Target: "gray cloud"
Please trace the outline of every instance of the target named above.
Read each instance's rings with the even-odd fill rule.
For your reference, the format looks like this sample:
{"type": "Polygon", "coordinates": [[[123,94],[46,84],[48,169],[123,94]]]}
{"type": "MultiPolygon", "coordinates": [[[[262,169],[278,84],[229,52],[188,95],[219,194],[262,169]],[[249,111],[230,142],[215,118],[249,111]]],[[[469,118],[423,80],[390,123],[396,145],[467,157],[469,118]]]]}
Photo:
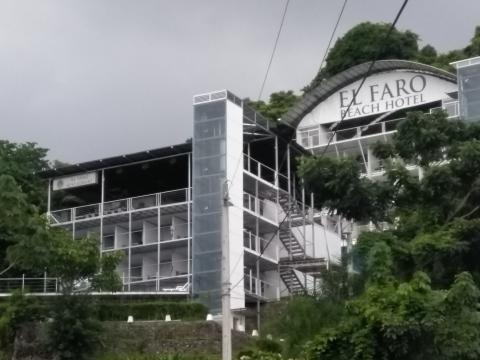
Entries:
{"type": "MultiPolygon", "coordinates": [[[[227,88],[242,97],[256,98],[265,70],[284,4],[281,0],[132,1],[128,0],[2,0],[0,7],[0,138],[16,141],[34,141],[50,149],[50,158],[71,162],[83,161],[178,143],[191,135],[191,99],[194,94],[218,89],[227,88]]],[[[300,90],[315,74],[343,0],[292,0],[287,18],[264,94],[283,89],[300,90]]],[[[479,0],[462,0],[455,2],[432,0],[416,0],[410,2],[398,26],[418,32],[424,43],[430,43],[442,51],[465,46],[473,34],[480,10],[479,0]]],[[[338,32],[339,36],[360,21],[391,21],[402,0],[350,0],[338,32]]]]}

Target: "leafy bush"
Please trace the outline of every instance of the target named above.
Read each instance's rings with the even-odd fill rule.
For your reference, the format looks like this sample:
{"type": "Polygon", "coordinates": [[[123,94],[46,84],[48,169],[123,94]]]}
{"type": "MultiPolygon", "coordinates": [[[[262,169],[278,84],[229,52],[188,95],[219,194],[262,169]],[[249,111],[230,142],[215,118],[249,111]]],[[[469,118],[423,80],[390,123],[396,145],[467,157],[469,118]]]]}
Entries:
{"type": "Polygon", "coordinates": [[[26,322],[41,320],[44,316],[40,305],[31,297],[25,297],[19,292],[14,292],[7,302],[3,303],[0,312],[0,349],[6,349],[10,347],[13,342],[16,332],[20,325],[26,322]]]}
{"type": "Polygon", "coordinates": [[[121,355],[115,354],[106,354],[99,357],[95,358],[95,360],[218,360],[221,358],[215,355],[193,354],[176,354],[160,355],[138,354],[125,354],[121,355]]]}
{"type": "Polygon", "coordinates": [[[95,309],[91,298],[79,295],[75,296],[61,296],[55,299],[52,308],[52,321],[49,326],[48,331],[49,345],[50,351],[56,355],[59,360],[66,360],[73,359],[78,360],[89,359],[95,348],[96,342],[101,329],[100,324],[95,317],[95,309]]]}
{"type": "MultiPolygon", "coordinates": [[[[343,303],[333,303],[332,301],[325,299],[318,300],[313,297],[303,296],[298,296],[272,305],[267,309],[262,333],[272,335],[278,339],[284,339],[285,349],[284,355],[293,356],[300,352],[302,346],[306,341],[314,336],[323,328],[334,325],[343,317],[344,311],[344,307],[343,303]]],[[[260,350],[272,352],[277,352],[277,350],[259,347],[256,347],[260,350]]]]}
{"type": "Polygon", "coordinates": [[[122,303],[110,301],[108,302],[101,302],[99,305],[99,319],[103,321],[125,321],[129,315],[133,316],[135,320],[163,320],[167,314],[171,315],[173,319],[192,320],[198,320],[205,319],[208,310],[200,303],[188,302],[164,302],[160,301],[138,302],[128,302],[122,303]]]}
{"type": "Polygon", "coordinates": [[[277,353],[272,353],[259,350],[255,351],[248,355],[243,355],[238,358],[241,360],[280,360],[284,359],[281,354],[277,353]]]}
{"type": "Polygon", "coordinates": [[[270,339],[262,338],[257,340],[246,349],[238,353],[238,358],[242,360],[265,360],[282,359],[281,353],[283,352],[282,346],[278,343],[270,339]]]}

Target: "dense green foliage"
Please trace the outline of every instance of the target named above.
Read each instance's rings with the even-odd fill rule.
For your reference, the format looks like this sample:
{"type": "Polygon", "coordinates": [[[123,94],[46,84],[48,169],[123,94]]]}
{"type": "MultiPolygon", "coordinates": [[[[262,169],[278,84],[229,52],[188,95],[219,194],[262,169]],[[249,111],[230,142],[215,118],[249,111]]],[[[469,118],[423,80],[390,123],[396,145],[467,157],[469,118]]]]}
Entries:
{"type": "Polygon", "coordinates": [[[0,349],[8,349],[13,342],[16,332],[20,326],[26,322],[42,320],[47,316],[44,310],[33,297],[24,297],[20,292],[14,292],[3,305],[5,305],[0,310],[0,349]]]}
{"type": "Polygon", "coordinates": [[[294,94],[294,92],[290,90],[291,91],[282,91],[273,93],[270,95],[269,102],[267,103],[261,100],[257,101],[252,101],[246,100],[249,105],[267,118],[273,121],[277,121],[298,101],[300,97],[294,94]]]}
{"type": "Polygon", "coordinates": [[[50,313],[52,321],[48,327],[49,348],[51,352],[57,356],[59,360],[66,360],[73,359],[77,360],[90,359],[95,349],[101,329],[101,325],[95,317],[95,307],[90,298],[80,295],[64,295],[54,300],[54,304],[50,313]]]}
{"type": "MultiPolygon", "coordinates": [[[[204,320],[207,314],[207,310],[205,306],[201,304],[188,301],[179,300],[149,299],[131,299],[113,300],[103,295],[101,296],[89,295],[95,305],[94,309],[95,317],[102,321],[126,321],[129,314],[136,320],[164,320],[166,314],[170,314],[172,319],[183,320],[204,320]]],[[[35,313],[38,318],[48,318],[51,310],[55,305],[50,297],[42,298],[26,297],[21,297],[20,301],[28,301],[26,308],[35,313]]],[[[0,302],[0,323],[2,323],[2,319],[9,319],[19,306],[20,302],[17,295],[9,298],[5,301],[0,302]]]]}
{"type": "Polygon", "coordinates": [[[410,114],[399,125],[391,142],[377,144],[374,153],[385,162],[386,175],[375,183],[360,176],[360,169],[353,159],[303,158],[300,163],[300,170],[309,189],[317,193],[323,191],[316,199],[316,203],[348,218],[358,220],[386,221],[391,224],[390,230],[361,233],[354,250],[355,264],[365,287],[360,295],[347,302],[346,314],[338,320],[338,324],[322,330],[308,346],[304,356],[308,359],[477,359],[480,355],[480,314],[478,310],[480,293],[475,280],[480,280],[480,267],[477,260],[480,253],[480,177],[480,127],[476,124],[447,119],[444,113],[425,114],[416,112],[410,114]],[[421,178],[407,170],[406,164],[414,164],[422,169],[421,178]]]}
{"type": "Polygon", "coordinates": [[[480,55],[480,27],[476,27],[474,36],[469,45],[462,49],[453,50],[443,54],[438,54],[434,47],[429,45],[419,48],[419,36],[411,31],[401,31],[394,28],[387,42],[383,40],[391,24],[364,22],[357,25],[351,29],[336,41],[335,45],[331,48],[325,60],[325,64],[312,81],[303,91],[307,92],[319,85],[322,81],[355,65],[375,60],[399,59],[416,61],[450,71],[454,69],[449,65],[451,62],[480,55]]]}
{"type": "Polygon", "coordinates": [[[98,356],[93,360],[218,360],[221,358],[216,355],[194,354],[189,354],[181,353],[166,355],[157,355],[147,354],[134,353],[130,354],[125,354],[121,355],[115,354],[106,354],[98,356]]]}
{"type": "Polygon", "coordinates": [[[43,209],[46,199],[46,182],[38,176],[39,172],[48,168],[48,162],[46,159],[47,150],[39,147],[33,143],[18,144],[10,142],[4,140],[0,140],[0,174],[10,176],[14,179],[25,195],[29,203],[43,209]]]}
{"type": "Polygon", "coordinates": [[[151,300],[146,302],[125,302],[101,301],[98,306],[99,316],[99,320],[120,321],[125,321],[128,315],[132,315],[135,320],[161,320],[165,319],[165,315],[170,314],[172,319],[191,320],[202,320],[206,318],[207,310],[203,304],[191,302],[176,302],[154,301],[151,300]]]}
{"type": "Polygon", "coordinates": [[[310,85],[310,88],[314,88],[323,80],[341,72],[355,65],[370,61],[376,59],[402,59],[413,60],[417,57],[418,49],[418,35],[410,31],[400,31],[396,29],[393,30],[387,42],[384,41],[387,32],[391,24],[364,22],[355,26],[346,33],[343,37],[339,38],[329,52],[326,58],[325,65],[319,72],[310,85]]]}
{"type": "Polygon", "coordinates": [[[48,310],[37,305],[28,298],[13,296],[0,317],[0,330],[4,348],[11,347],[14,333],[22,323],[38,320],[40,315],[52,317],[53,321],[49,326],[51,347],[60,359],[84,359],[93,349],[92,345],[99,328],[93,320],[95,313],[91,299],[70,295],[78,292],[76,285],[80,282],[87,282],[92,285],[85,290],[100,289],[114,292],[122,287],[115,269],[121,258],[119,254],[114,253],[100,257],[98,239],[89,237],[73,241],[70,235],[67,231],[49,226],[45,217],[41,215],[45,196],[45,183],[37,173],[49,166],[45,159],[46,151],[31,144],[20,145],[2,141],[0,147],[0,242],[0,275],[20,276],[20,274],[37,277],[47,274],[58,279],[58,288],[64,295],[49,304],[48,310]]]}
{"type": "MultiPolygon", "coordinates": [[[[326,327],[334,325],[344,311],[342,302],[333,303],[330,299],[317,299],[307,296],[303,296],[284,300],[276,304],[270,304],[267,311],[264,315],[265,321],[260,332],[263,334],[270,334],[276,339],[283,339],[281,349],[273,352],[281,352],[287,356],[294,356],[300,352],[302,347],[306,341],[314,336],[320,331],[326,327]]],[[[265,351],[269,350],[267,347],[257,347],[265,351]]]]}

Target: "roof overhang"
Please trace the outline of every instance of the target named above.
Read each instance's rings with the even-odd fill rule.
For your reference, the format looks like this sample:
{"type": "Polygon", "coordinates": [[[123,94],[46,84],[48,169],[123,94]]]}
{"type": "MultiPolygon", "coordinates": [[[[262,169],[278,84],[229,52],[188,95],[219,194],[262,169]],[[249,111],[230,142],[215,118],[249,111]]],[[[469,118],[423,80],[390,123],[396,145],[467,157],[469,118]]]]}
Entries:
{"type": "Polygon", "coordinates": [[[61,176],[74,174],[82,172],[93,171],[118,166],[167,157],[184,154],[189,154],[192,150],[192,143],[183,143],[181,144],[139,152],[91,161],[66,166],[58,168],[50,169],[43,171],[39,175],[44,178],[51,178],[61,176]]]}

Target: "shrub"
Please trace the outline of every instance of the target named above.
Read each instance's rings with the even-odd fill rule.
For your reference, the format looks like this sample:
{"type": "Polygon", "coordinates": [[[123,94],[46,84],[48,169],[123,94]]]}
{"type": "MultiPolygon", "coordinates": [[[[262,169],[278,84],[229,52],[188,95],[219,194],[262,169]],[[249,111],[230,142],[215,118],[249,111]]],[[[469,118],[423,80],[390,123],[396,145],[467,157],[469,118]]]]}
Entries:
{"type": "Polygon", "coordinates": [[[164,302],[160,301],[138,302],[128,302],[122,303],[110,301],[108,302],[101,302],[99,305],[99,319],[103,321],[125,321],[130,314],[137,320],[163,320],[168,313],[175,319],[190,320],[198,320],[205,319],[208,310],[200,303],[188,302],[164,302]]]}
{"type": "Polygon", "coordinates": [[[59,360],[66,360],[73,359],[78,360],[89,359],[94,350],[101,329],[100,324],[95,317],[95,309],[91,298],[87,296],[75,295],[65,295],[55,299],[52,305],[52,321],[49,326],[48,330],[49,346],[50,351],[56,355],[59,360]]]}
{"type": "Polygon", "coordinates": [[[218,360],[221,358],[215,355],[195,354],[165,354],[161,355],[141,354],[133,353],[135,354],[125,354],[121,355],[117,354],[106,354],[94,359],[97,360],[218,360]]]}
{"type": "Polygon", "coordinates": [[[42,310],[40,305],[31,297],[25,297],[21,292],[15,292],[9,297],[7,302],[2,303],[2,308],[0,311],[0,349],[8,349],[13,342],[16,332],[22,323],[44,319],[44,313],[42,310]]]}

